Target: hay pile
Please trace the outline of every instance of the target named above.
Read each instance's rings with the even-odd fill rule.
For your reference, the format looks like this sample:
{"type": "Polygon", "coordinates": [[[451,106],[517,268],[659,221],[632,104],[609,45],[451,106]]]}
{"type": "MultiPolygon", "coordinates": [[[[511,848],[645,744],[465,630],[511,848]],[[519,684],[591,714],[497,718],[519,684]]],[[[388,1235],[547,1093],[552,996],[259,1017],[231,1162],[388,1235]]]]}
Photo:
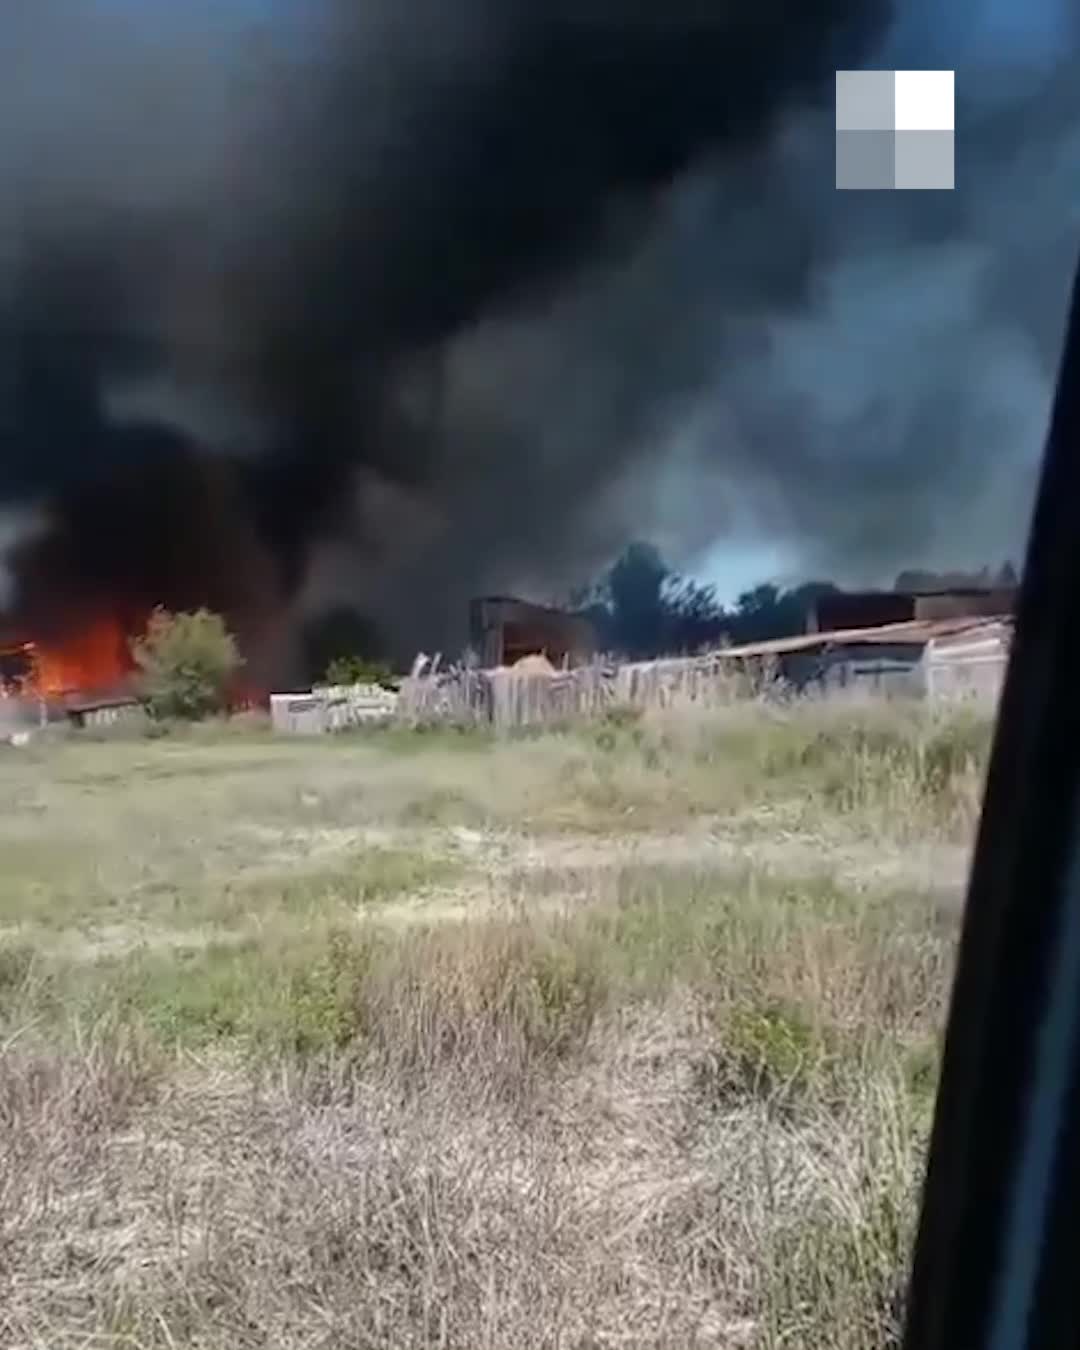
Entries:
{"type": "Polygon", "coordinates": [[[538,675],[557,675],[556,669],[544,655],[538,653],[527,655],[518,659],[513,665],[511,669],[520,674],[538,675]]]}

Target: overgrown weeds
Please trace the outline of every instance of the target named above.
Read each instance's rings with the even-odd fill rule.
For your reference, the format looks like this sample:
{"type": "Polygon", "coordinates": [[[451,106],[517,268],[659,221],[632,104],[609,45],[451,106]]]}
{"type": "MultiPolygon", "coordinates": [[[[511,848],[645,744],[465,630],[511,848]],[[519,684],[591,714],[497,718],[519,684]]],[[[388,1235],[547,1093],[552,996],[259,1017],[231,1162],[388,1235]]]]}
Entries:
{"type": "Polygon", "coordinates": [[[456,1350],[867,1350],[896,1343],[955,938],[955,912],[907,880],[843,879],[827,862],[870,835],[874,854],[969,837],[989,740],[989,717],[967,709],[763,703],[707,712],[615,713],[600,723],[509,743],[472,735],[389,732],[302,744],[235,732],[105,744],[65,741],[0,769],[0,853],[11,860],[0,952],[0,1346],[136,1346],[157,1350],[330,1350],[339,1346],[456,1350]],[[752,828],[729,859],[687,848],[694,819],[706,841],[741,822],[752,828]],[[812,862],[785,870],[777,821],[811,843],[812,862]]]}
{"type": "Polygon", "coordinates": [[[890,942],[890,929],[919,933],[918,914],[893,901],[860,932],[820,939],[818,926],[858,898],[784,894],[762,887],[713,898],[720,922],[711,923],[704,891],[628,880],[613,910],[402,933],[329,929],[302,950],[209,952],[166,970],[161,957],[110,970],[108,1010],[80,1037],[44,1040],[32,1027],[0,1062],[0,1120],[20,1150],[0,1165],[5,1206],[4,1331],[12,1345],[33,1334],[61,1347],[126,1335],[147,1346],[366,1345],[536,1347],[807,1346],[862,1350],[895,1342],[930,1100],[906,1072],[906,1057],[933,1041],[937,1014],[922,1001],[926,962],[918,942],[890,942]],[[897,1008],[856,977],[868,951],[892,962],[911,1001],[897,1008]],[[836,987],[817,984],[826,959],[836,987]]]}
{"type": "Polygon", "coordinates": [[[756,702],[709,710],[688,708],[611,717],[589,725],[581,735],[592,753],[570,761],[566,784],[606,821],[633,813],[642,823],[662,814],[681,815],[751,809],[779,802],[801,801],[806,825],[822,825],[840,819],[892,834],[914,832],[961,837],[971,830],[978,807],[993,725],[991,710],[964,704],[936,708],[913,702],[834,699],[779,703],[756,702]]]}

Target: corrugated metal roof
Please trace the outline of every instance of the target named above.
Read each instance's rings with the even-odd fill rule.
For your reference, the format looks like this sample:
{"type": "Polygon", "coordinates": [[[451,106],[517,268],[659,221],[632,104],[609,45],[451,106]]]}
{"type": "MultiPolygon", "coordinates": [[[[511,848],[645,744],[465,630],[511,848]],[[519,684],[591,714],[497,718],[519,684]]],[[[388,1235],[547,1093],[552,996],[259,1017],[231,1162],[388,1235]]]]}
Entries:
{"type": "Polygon", "coordinates": [[[968,629],[934,638],[934,648],[948,652],[979,646],[989,646],[995,644],[1008,644],[1011,639],[1013,631],[1013,623],[1011,619],[991,619],[968,629]]]}
{"type": "Polygon", "coordinates": [[[972,636],[979,630],[1001,629],[1009,625],[1008,615],[996,618],[976,617],[907,621],[870,628],[861,628],[804,634],[723,649],[719,654],[730,658],[747,658],[819,650],[848,645],[926,645],[933,641],[972,636]]]}

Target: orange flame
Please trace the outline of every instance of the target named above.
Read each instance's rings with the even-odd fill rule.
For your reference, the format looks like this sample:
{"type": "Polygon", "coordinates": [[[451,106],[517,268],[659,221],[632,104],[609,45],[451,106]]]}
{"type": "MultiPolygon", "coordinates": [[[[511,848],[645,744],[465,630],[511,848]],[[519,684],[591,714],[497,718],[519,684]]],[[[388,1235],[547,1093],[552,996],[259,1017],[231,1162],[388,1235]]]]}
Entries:
{"type": "Polygon", "coordinates": [[[133,667],[126,636],[122,625],[112,616],[103,616],[61,642],[40,642],[35,644],[35,682],[41,694],[52,696],[78,691],[103,691],[124,683],[133,667]]]}

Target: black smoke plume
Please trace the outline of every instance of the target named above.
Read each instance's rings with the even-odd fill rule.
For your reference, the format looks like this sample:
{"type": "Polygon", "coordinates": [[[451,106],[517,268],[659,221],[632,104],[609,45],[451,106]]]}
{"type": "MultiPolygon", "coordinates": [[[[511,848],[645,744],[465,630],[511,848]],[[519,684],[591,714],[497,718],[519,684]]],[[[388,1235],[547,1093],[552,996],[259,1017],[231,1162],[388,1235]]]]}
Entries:
{"type": "Polygon", "coordinates": [[[247,5],[36,2],[5,16],[0,69],[0,533],[8,541],[11,622],[62,628],[96,606],[206,603],[225,610],[273,668],[282,621],[314,606],[347,603],[364,612],[393,654],[460,639],[468,595],[476,589],[569,584],[645,527],[677,534],[676,562],[746,522],[798,543],[819,564],[894,570],[940,537],[940,513],[981,473],[1004,474],[1008,496],[1019,457],[1003,448],[1038,422],[1043,362],[1053,354],[1061,246],[1075,222],[1059,189],[1078,119],[1075,81],[1026,85],[1004,109],[969,106],[971,192],[871,201],[832,191],[831,71],[864,62],[888,32],[888,0],[669,0],[458,0],[273,2],[257,25],[247,5]],[[988,166],[1021,198],[1046,180],[1035,229],[999,209],[988,166]],[[1018,132],[1017,107],[1041,128],[1040,149],[1018,132]],[[976,397],[989,378],[997,403],[976,397]]]}
{"type": "Polygon", "coordinates": [[[291,602],[306,579],[314,545],[338,532],[363,554],[364,601],[380,589],[380,558],[388,549],[382,507],[420,517],[414,561],[387,576],[394,605],[376,604],[389,641],[416,625],[393,617],[420,595],[429,614],[454,603],[456,587],[425,558],[423,521],[459,534],[460,584],[497,574],[503,539],[527,557],[529,536],[565,537],[577,496],[562,503],[563,518],[534,519],[530,504],[491,497],[486,468],[531,450],[509,427],[463,424],[452,431],[477,447],[471,464],[446,455],[449,340],[513,306],[543,305],[569,274],[635,246],[659,192],[702,153],[759,143],[783,109],[813,92],[842,56],[856,57],[882,18],[875,0],[768,0],[753,7],[683,0],[661,7],[619,0],[571,4],[478,0],[311,4],[296,16],[283,4],[257,28],[205,5],[95,8],[70,0],[39,0],[6,16],[0,68],[0,358],[3,372],[0,495],[9,523],[28,509],[42,526],[9,554],[17,619],[60,626],[102,601],[217,604],[245,623],[291,602]]]}

